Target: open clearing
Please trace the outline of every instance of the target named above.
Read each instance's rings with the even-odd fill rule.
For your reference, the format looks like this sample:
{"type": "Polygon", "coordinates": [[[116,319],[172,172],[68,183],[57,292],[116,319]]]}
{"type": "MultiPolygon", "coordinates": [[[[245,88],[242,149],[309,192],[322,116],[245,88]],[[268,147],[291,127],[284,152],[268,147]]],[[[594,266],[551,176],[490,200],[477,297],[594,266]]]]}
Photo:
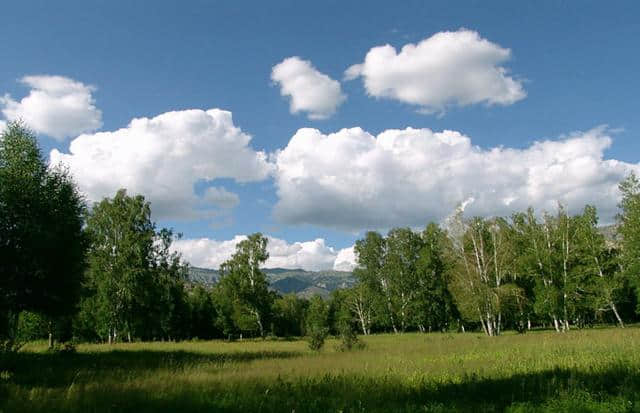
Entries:
{"type": "Polygon", "coordinates": [[[151,343],[104,345],[79,345],[77,354],[56,354],[45,352],[45,344],[31,343],[15,356],[3,361],[0,383],[0,410],[5,411],[203,411],[319,411],[552,411],[640,411],[640,328],[571,331],[565,334],[551,332],[532,332],[522,335],[509,334],[492,338],[477,334],[423,334],[377,335],[364,338],[367,349],[349,352],[335,351],[336,341],[329,339],[321,353],[310,352],[305,341],[274,341],[151,343]]]}

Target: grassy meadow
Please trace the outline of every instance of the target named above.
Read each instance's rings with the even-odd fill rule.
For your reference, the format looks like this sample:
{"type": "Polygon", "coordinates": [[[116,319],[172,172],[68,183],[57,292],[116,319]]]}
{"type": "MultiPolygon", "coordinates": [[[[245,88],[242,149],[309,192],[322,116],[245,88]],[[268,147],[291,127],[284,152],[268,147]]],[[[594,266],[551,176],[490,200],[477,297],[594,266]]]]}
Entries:
{"type": "Polygon", "coordinates": [[[2,361],[0,377],[0,412],[181,411],[305,412],[346,411],[362,412],[381,411],[568,411],[640,411],[640,328],[575,330],[562,335],[554,332],[531,332],[523,335],[509,334],[492,338],[477,334],[424,334],[378,335],[364,338],[366,349],[347,352],[336,351],[337,340],[328,340],[322,352],[311,352],[304,341],[275,341],[148,343],[105,345],[80,345],[74,354],[49,353],[44,343],[30,343],[16,355],[2,361]]]}

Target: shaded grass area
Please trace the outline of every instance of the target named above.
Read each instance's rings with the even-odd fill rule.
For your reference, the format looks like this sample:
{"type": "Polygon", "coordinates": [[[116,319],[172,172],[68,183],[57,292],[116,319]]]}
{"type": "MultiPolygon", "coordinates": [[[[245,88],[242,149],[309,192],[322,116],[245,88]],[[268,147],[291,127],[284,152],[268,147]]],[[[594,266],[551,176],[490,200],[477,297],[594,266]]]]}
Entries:
{"type": "Polygon", "coordinates": [[[0,411],[251,411],[280,412],[375,411],[640,411],[640,335],[637,329],[574,332],[566,335],[540,333],[491,339],[476,335],[414,334],[399,336],[385,335],[367,338],[368,349],[351,353],[334,352],[331,342],[325,352],[318,354],[308,352],[304,342],[186,343],[169,344],[147,343],[114,346],[83,346],[77,354],[52,354],[31,349],[14,357],[5,364],[0,382],[0,411]]]}
{"type": "Polygon", "coordinates": [[[82,375],[82,381],[87,381],[87,374],[93,378],[100,379],[148,376],[158,370],[180,372],[197,365],[201,368],[213,368],[222,366],[226,363],[237,363],[260,359],[279,359],[299,356],[299,353],[291,352],[261,351],[253,352],[249,351],[222,353],[198,353],[181,350],[177,351],[158,351],[140,350],[135,351],[115,350],[108,352],[65,354],[43,353],[20,353],[7,360],[3,369],[10,373],[12,383],[22,386],[33,387],[64,387],[73,384],[82,375]]]}

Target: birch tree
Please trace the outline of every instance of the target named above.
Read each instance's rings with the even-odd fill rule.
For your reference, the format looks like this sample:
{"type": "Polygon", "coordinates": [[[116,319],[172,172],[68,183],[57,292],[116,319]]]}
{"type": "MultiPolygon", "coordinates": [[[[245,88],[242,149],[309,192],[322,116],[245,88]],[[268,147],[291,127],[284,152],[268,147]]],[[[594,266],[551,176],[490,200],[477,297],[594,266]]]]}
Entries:
{"type": "Polygon", "coordinates": [[[356,254],[358,266],[354,270],[354,274],[359,281],[368,289],[373,299],[374,304],[377,309],[376,314],[380,321],[385,324],[390,326],[395,333],[399,333],[399,328],[396,320],[394,304],[393,293],[391,286],[391,274],[387,273],[388,267],[385,267],[386,256],[388,249],[386,239],[377,232],[367,232],[364,239],[356,241],[354,249],[356,254]]]}
{"type": "MultiPolygon", "coordinates": [[[[637,302],[640,303],[640,180],[633,172],[619,184],[619,189],[622,196],[619,204],[620,212],[617,217],[617,232],[620,239],[620,259],[619,263],[621,276],[628,280],[630,284],[634,286],[637,297],[637,302]]],[[[640,314],[640,304],[636,309],[636,313],[640,314]]]]}
{"type": "Polygon", "coordinates": [[[391,310],[400,330],[405,332],[413,318],[412,312],[419,290],[417,265],[422,249],[422,241],[419,235],[408,228],[393,228],[386,238],[386,254],[382,270],[385,275],[391,310]]]}
{"type": "Polygon", "coordinates": [[[265,274],[259,267],[268,259],[269,255],[266,249],[269,240],[260,233],[255,233],[236,245],[236,251],[231,258],[222,264],[220,268],[220,284],[223,292],[231,298],[233,304],[236,323],[243,325],[245,320],[249,320],[257,329],[261,337],[265,337],[265,324],[270,313],[274,296],[268,292],[268,282],[265,274]]]}
{"type": "Polygon", "coordinates": [[[446,274],[448,266],[445,256],[445,250],[448,246],[445,233],[434,223],[430,223],[420,235],[422,246],[416,263],[417,281],[415,288],[415,295],[412,305],[412,311],[414,323],[420,331],[426,332],[435,329],[444,329],[452,318],[457,316],[457,311],[447,285],[446,274]]]}
{"type": "Polygon", "coordinates": [[[454,265],[452,269],[452,291],[457,305],[461,312],[466,318],[476,320],[480,322],[485,333],[489,336],[499,335],[502,328],[502,322],[503,310],[512,298],[520,293],[519,288],[514,284],[510,282],[511,256],[505,234],[505,227],[509,224],[503,219],[490,219],[474,218],[470,220],[465,220],[460,209],[449,223],[452,246],[451,252],[454,265]]]}
{"type": "Polygon", "coordinates": [[[82,311],[96,313],[91,315],[82,314],[80,318],[86,320],[95,320],[97,333],[111,343],[125,337],[130,341],[135,336],[147,339],[158,337],[173,338],[181,336],[188,310],[184,288],[187,270],[179,254],[170,251],[171,242],[175,237],[172,231],[165,229],[158,231],[151,217],[151,206],[142,195],[128,196],[125,189],[120,189],[113,198],[106,198],[95,205],[88,216],[86,229],[90,242],[88,257],[88,267],[82,311]]]}
{"type": "Polygon", "coordinates": [[[578,225],[579,253],[585,274],[590,277],[595,284],[593,291],[595,297],[593,309],[599,312],[611,311],[620,327],[624,329],[624,324],[617,307],[616,302],[619,290],[624,286],[616,265],[617,257],[612,248],[607,246],[604,237],[597,229],[598,218],[595,206],[587,205],[579,218],[578,225]]]}
{"type": "Polygon", "coordinates": [[[144,307],[145,287],[150,284],[155,228],[151,218],[150,204],[140,195],[132,197],[128,196],[125,189],[120,189],[112,199],[106,198],[94,206],[87,220],[87,230],[91,243],[88,259],[89,263],[87,289],[95,293],[96,311],[100,313],[98,328],[106,335],[109,343],[116,341],[124,332],[130,340],[136,313],[144,307]]]}
{"type": "Polygon", "coordinates": [[[374,316],[374,311],[373,298],[365,285],[361,283],[359,283],[351,289],[347,298],[347,303],[351,311],[355,316],[361,330],[364,335],[369,335],[371,330],[372,321],[374,316]]]}
{"type": "Polygon", "coordinates": [[[557,245],[555,235],[553,218],[546,213],[541,223],[537,218],[533,209],[529,208],[526,213],[513,220],[523,238],[524,250],[529,253],[524,256],[526,261],[524,272],[529,272],[533,277],[535,284],[534,292],[535,296],[534,309],[538,314],[549,317],[557,331],[560,331],[561,305],[558,272],[557,245]]]}

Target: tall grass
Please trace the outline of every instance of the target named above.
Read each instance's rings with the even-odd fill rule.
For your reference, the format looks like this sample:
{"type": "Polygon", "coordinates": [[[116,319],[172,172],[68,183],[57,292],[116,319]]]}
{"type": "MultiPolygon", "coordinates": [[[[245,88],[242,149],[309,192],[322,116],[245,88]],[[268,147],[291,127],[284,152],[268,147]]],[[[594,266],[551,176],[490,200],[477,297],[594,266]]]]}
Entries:
{"type": "Polygon", "coordinates": [[[296,411],[542,411],[640,411],[640,329],[574,331],[564,334],[541,332],[490,338],[475,334],[423,334],[381,335],[364,338],[367,346],[363,351],[337,352],[337,341],[329,340],[322,353],[311,352],[304,341],[274,341],[154,343],[79,346],[77,354],[48,354],[43,344],[31,344],[0,368],[0,411],[110,411],[296,411]]]}

